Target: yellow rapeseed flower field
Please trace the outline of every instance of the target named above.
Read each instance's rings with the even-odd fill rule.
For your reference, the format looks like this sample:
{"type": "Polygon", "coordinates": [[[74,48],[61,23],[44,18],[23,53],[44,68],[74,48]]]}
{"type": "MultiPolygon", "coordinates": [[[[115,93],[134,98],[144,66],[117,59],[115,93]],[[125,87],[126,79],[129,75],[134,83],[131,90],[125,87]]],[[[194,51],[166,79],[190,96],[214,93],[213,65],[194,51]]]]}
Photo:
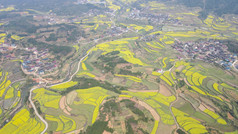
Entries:
{"type": "Polygon", "coordinates": [[[207,133],[209,132],[207,131],[205,126],[204,126],[197,120],[190,117],[189,116],[189,115],[173,107],[172,106],[172,111],[175,116],[178,123],[182,128],[192,134],[196,134],[207,133]]]}
{"type": "Polygon", "coordinates": [[[167,78],[162,75],[159,77],[169,85],[172,86],[172,84],[167,78]]]}
{"type": "Polygon", "coordinates": [[[31,118],[30,115],[29,111],[27,109],[23,109],[17,113],[12,119],[12,120],[5,125],[1,130],[0,128],[0,133],[3,134],[11,134],[26,133],[26,132],[30,134],[39,134],[44,130],[45,126],[43,122],[37,122],[35,118],[31,118]]]}
{"type": "Polygon", "coordinates": [[[96,30],[97,30],[99,26],[99,24],[96,24],[95,28],[93,29],[96,30]]]}
{"type": "Polygon", "coordinates": [[[170,82],[171,83],[174,85],[175,84],[173,80],[170,75],[170,71],[166,71],[163,73],[163,77],[164,75],[170,82]]]}
{"type": "Polygon", "coordinates": [[[77,82],[71,81],[69,82],[57,85],[51,87],[51,89],[59,90],[68,88],[73,86],[79,83],[77,82]]]}
{"type": "Polygon", "coordinates": [[[148,42],[146,44],[151,47],[153,48],[162,49],[162,48],[157,46],[155,43],[151,42],[152,43],[148,42]]]}
{"type": "Polygon", "coordinates": [[[201,86],[199,85],[202,84],[203,79],[205,78],[207,77],[205,77],[199,73],[197,72],[196,72],[192,74],[192,79],[193,83],[197,86],[201,86]],[[201,81],[202,82],[200,82],[200,81],[201,81]]]}
{"type": "Polygon", "coordinates": [[[119,97],[132,98],[132,96],[128,95],[121,94],[123,95],[119,95],[119,97]]]}
{"type": "MultiPolygon", "coordinates": [[[[10,80],[6,80],[8,81],[6,83],[2,83],[2,86],[0,86],[0,97],[2,97],[6,89],[10,86],[11,82],[10,80]]],[[[6,77],[5,76],[5,78],[6,78],[6,77]]],[[[5,80],[4,79],[4,81],[5,81],[5,80]]]]}
{"type": "Polygon", "coordinates": [[[5,96],[5,99],[10,99],[14,97],[14,88],[12,87],[10,87],[7,92],[5,96]]]}
{"type": "Polygon", "coordinates": [[[159,105],[157,101],[150,99],[146,99],[145,102],[149,105],[154,108],[161,108],[161,106],[160,103],[159,105]]]}
{"type": "Polygon", "coordinates": [[[208,95],[206,93],[197,87],[195,86],[191,86],[192,89],[199,93],[203,95],[208,95]]]}
{"type": "Polygon", "coordinates": [[[155,120],[153,129],[152,130],[151,134],[156,134],[157,129],[159,124],[159,121],[155,120]]]}
{"type": "Polygon", "coordinates": [[[91,105],[95,106],[95,107],[92,117],[92,123],[94,123],[95,122],[97,117],[99,113],[99,109],[100,105],[105,98],[109,96],[107,93],[108,91],[100,87],[95,87],[91,88],[82,90],[76,90],[77,94],[77,95],[80,99],[80,102],[82,103],[77,103],[77,102],[74,104],[86,104],[91,105]]]}
{"type": "Polygon", "coordinates": [[[18,41],[19,40],[23,39],[25,37],[21,37],[17,35],[12,35],[11,38],[18,41]]]}
{"type": "Polygon", "coordinates": [[[96,76],[90,73],[86,72],[82,72],[77,74],[79,76],[86,75],[93,78],[96,77],[96,76]]]}
{"type": "Polygon", "coordinates": [[[77,45],[72,46],[75,48],[78,53],[79,47],[78,45],[77,45]]]}
{"type": "Polygon", "coordinates": [[[34,95],[35,94],[33,98],[33,100],[39,100],[37,101],[41,104],[40,105],[47,107],[50,107],[56,109],[60,108],[59,107],[59,102],[61,98],[61,95],[58,94],[54,92],[50,91],[47,90],[43,88],[40,88],[33,91],[34,95]]]}
{"type": "MultiPolygon", "coordinates": [[[[135,54],[132,52],[130,50],[127,45],[130,42],[127,42],[131,39],[130,38],[126,38],[122,39],[108,42],[106,43],[98,44],[97,46],[92,49],[92,51],[96,51],[100,50],[105,51],[101,54],[103,55],[109,53],[113,51],[120,51],[120,54],[117,54],[120,56],[128,62],[133,63],[131,64],[136,64],[144,66],[146,66],[148,65],[144,63],[139,59],[134,57],[135,54]]],[[[136,38],[138,38],[137,36],[136,38]]]]}
{"type": "Polygon", "coordinates": [[[221,86],[225,87],[223,88],[235,89],[234,87],[230,87],[232,86],[225,84],[227,83],[222,83],[221,86]]]}
{"type": "Polygon", "coordinates": [[[57,124],[57,129],[55,130],[56,132],[64,130],[64,125],[62,121],[56,117],[55,117],[51,115],[46,114],[45,117],[45,119],[49,121],[56,122],[57,124]]]}
{"type": "Polygon", "coordinates": [[[153,75],[158,76],[163,75],[161,73],[153,71],[152,74],[153,75]]]}
{"type": "Polygon", "coordinates": [[[8,11],[12,11],[16,9],[15,8],[11,6],[6,8],[0,9],[0,12],[8,11]]]}
{"type": "Polygon", "coordinates": [[[166,68],[167,64],[166,66],[165,60],[169,59],[167,58],[169,57],[165,57],[165,59],[164,57],[162,61],[163,63],[163,68],[166,68]]]}
{"type": "Polygon", "coordinates": [[[115,76],[121,77],[125,77],[136,82],[141,82],[143,81],[139,78],[134,76],[125,75],[115,74],[115,76]]]}
{"type": "Polygon", "coordinates": [[[72,119],[68,117],[61,115],[59,117],[63,123],[64,125],[63,129],[64,127],[63,133],[67,133],[72,131],[76,129],[76,122],[72,119]]]}
{"type": "Polygon", "coordinates": [[[206,109],[202,112],[204,112],[216,120],[217,120],[218,123],[225,125],[227,124],[227,122],[219,116],[219,115],[212,111],[207,109],[206,109]]]}
{"type": "Polygon", "coordinates": [[[214,83],[213,86],[213,87],[217,92],[222,93],[219,89],[219,84],[218,83],[214,83]]]}
{"type": "Polygon", "coordinates": [[[86,65],[84,64],[86,63],[82,63],[82,67],[85,72],[87,69],[86,65]]]}
{"type": "Polygon", "coordinates": [[[163,123],[169,125],[173,125],[174,124],[174,120],[171,114],[166,113],[162,110],[160,109],[156,109],[156,110],[159,114],[163,123]]]}
{"type": "Polygon", "coordinates": [[[151,97],[152,99],[167,106],[169,106],[171,102],[175,101],[176,99],[177,98],[173,95],[168,97],[163,95],[159,93],[156,95],[151,97]]]}

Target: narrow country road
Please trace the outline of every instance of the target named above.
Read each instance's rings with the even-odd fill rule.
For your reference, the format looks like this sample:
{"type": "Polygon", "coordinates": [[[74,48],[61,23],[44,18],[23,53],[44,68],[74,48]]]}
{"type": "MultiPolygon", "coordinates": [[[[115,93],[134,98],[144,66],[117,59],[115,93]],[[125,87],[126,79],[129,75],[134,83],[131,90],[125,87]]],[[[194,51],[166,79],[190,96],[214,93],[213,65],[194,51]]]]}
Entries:
{"type": "Polygon", "coordinates": [[[43,119],[39,114],[32,100],[32,92],[36,89],[40,87],[38,86],[33,87],[30,91],[29,100],[35,112],[35,113],[41,121],[45,124],[45,129],[40,133],[43,134],[44,134],[48,128],[48,122],[47,124],[46,120],[43,119]]]}
{"type": "Polygon", "coordinates": [[[169,108],[175,122],[178,130],[180,127],[177,121],[175,116],[174,115],[172,111],[172,106],[176,101],[177,103],[178,98],[178,94],[176,92],[176,100],[171,103],[170,104],[169,108]]]}
{"type": "MultiPolygon", "coordinates": [[[[45,129],[40,133],[43,134],[44,134],[48,128],[48,124],[46,120],[41,117],[38,112],[35,105],[32,100],[32,93],[34,90],[39,88],[39,85],[38,85],[34,87],[30,90],[29,100],[35,112],[35,113],[41,121],[45,124],[45,129]]],[[[75,72],[69,79],[69,80],[66,81],[61,83],[55,84],[56,85],[57,85],[61,84],[66,83],[72,80],[72,78],[76,75],[80,68],[81,62],[91,53],[92,47],[85,56],[81,58],[78,64],[77,70],[75,72]]],[[[52,86],[47,86],[49,87],[54,86],[54,85],[50,85],[52,86]]]]}
{"type": "Polygon", "coordinates": [[[238,70],[235,65],[236,65],[236,61],[237,63],[238,61],[237,59],[232,65],[235,70],[238,71],[238,70]]]}
{"type": "Polygon", "coordinates": [[[92,47],[85,56],[81,58],[78,64],[78,65],[77,69],[74,74],[71,75],[71,76],[67,81],[59,83],[52,85],[46,87],[49,88],[49,87],[58,85],[66,83],[71,81],[73,77],[77,74],[80,68],[81,63],[91,52],[91,50],[95,47],[92,47]]]}
{"type": "MultiPolygon", "coordinates": [[[[41,134],[44,134],[48,128],[48,124],[39,114],[32,100],[32,93],[35,89],[39,88],[39,85],[34,87],[30,90],[29,100],[35,112],[35,113],[39,118],[45,125],[45,127],[44,131],[41,132],[41,134]]],[[[49,87],[58,85],[66,83],[72,80],[72,79],[78,72],[80,68],[81,62],[90,54],[92,50],[95,46],[93,46],[84,57],[82,57],[78,63],[78,65],[77,69],[73,75],[72,73],[72,76],[67,81],[55,84],[49,86],[45,86],[46,88],[50,88],[49,87]]],[[[100,38],[103,39],[107,37],[102,37],[104,38],[100,38]]],[[[47,83],[48,82],[44,83],[47,84],[47,83]]]]}

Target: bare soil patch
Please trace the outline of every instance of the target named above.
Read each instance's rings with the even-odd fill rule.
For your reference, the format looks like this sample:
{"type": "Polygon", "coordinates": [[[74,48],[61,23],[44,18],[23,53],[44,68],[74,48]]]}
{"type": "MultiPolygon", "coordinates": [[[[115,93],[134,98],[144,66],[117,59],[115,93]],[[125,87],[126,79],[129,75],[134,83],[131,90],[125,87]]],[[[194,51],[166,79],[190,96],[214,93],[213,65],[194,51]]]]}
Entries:
{"type": "Polygon", "coordinates": [[[174,132],[172,131],[176,129],[176,125],[171,126],[167,125],[166,125],[161,122],[162,123],[159,123],[160,128],[159,126],[156,133],[157,134],[171,134],[174,132]]]}
{"type": "Polygon", "coordinates": [[[127,63],[125,64],[117,64],[117,66],[115,67],[119,68],[123,68],[127,66],[131,66],[131,63],[127,63]]]}
{"type": "Polygon", "coordinates": [[[95,79],[101,81],[99,80],[104,81],[106,80],[106,75],[104,75],[100,77],[95,77],[95,79]]]}
{"type": "Polygon", "coordinates": [[[63,96],[60,101],[60,107],[63,111],[65,114],[70,115],[72,114],[68,112],[72,110],[66,103],[66,96],[63,96]]]}
{"type": "Polygon", "coordinates": [[[234,118],[229,112],[227,113],[228,119],[233,120],[234,120],[234,118]]]}
{"type": "Polygon", "coordinates": [[[202,111],[203,111],[207,108],[202,104],[199,105],[201,106],[197,107],[202,111]]]}
{"type": "Polygon", "coordinates": [[[172,94],[168,88],[169,87],[164,86],[166,85],[160,84],[160,88],[159,93],[160,93],[165,96],[167,96],[167,97],[172,95],[172,94]]]}
{"type": "Polygon", "coordinates": [[[185,66],[180,66],[175,70],[181,71],[182,71],[182,70],[184,67],[185,66]]]}

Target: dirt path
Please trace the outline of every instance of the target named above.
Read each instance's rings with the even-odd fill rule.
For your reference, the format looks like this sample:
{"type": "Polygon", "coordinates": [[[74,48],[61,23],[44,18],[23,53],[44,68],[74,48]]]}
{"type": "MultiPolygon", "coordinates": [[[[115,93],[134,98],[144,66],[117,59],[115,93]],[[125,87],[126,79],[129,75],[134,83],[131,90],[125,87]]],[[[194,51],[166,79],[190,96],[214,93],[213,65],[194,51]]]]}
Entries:
{"type": "Polygon", "coordinates": [[[176,93],[176,100],[171,103],[170,102],[169,110],[170,108],[170,112],[172,115],[177,127],[178,130],[180,127],[177,121],[175,116],[174,115],[172,111],[172,108],[173,104],[177,102],[178,98],[178,93],[176,93]]]}
{"type": "Polygon", "coordinates": [[[238,61],[237,59],[232,65],[235,70],[238,71],[238,70],[235,66],[238,61]]]}
{"type": "Polygon", "coordinates": [[[192,85],[188,82],[186,78],[184,78],[184,82],[189,86],[191,87],[192,85]]]}
{"type": "Polygon", "coordinates": [[[184,98],[184,94],[179,94],[180,98],[181,97],[192,105],[194,109],[198,109],[197,108],[191,101],[190,103],[190,99],[189,101],[185,96],[184,98]]]}

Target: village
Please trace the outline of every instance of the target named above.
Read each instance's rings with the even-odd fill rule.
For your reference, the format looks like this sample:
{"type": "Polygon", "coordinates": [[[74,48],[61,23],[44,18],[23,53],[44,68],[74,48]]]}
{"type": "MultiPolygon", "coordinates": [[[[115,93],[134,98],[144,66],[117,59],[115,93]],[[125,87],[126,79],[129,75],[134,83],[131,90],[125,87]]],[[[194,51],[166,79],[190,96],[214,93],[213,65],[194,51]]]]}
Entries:
{"type": "MultiPolygon", "coordinates": [[[[221,41],[210,40],[208,41],[199,41],[195,42],[179,43],[174,44],[172,47],[173,48],[180,52],[183,55],[190,58],[202,60],[206,62],[219,64],[222,67],[226,70],[230,70],[231,68],[231,67],[236,60],[238,55],[230,53],[227,49],[228,49],[228,47],[220,42],[221,41]]],[[[177,57],[180,58],[182,57],[177,57]]]]}
{"type": "Polygon", "coordinates": [[[161,13],[154,15],[156,14],[150,13],[146,13],[142,11],[148,11],[148,9],[139,10],[137,9],[133,9],[128,16],[128,18],[134,19],[137,20],[147,20],[151,23],[156,24],[165,24],[163,23],[170,24],[174,24],[181,25],[181,23],[178,19],[174,19],[169,16],[168,14],[161,13]]]}
{"type": "Polygon", "coordinates": [[[15,54],[11,52],[18,47],[15,45],[17,44],[8,44],[2,43],[4,44],[0,44],[0,58],[2,63],[4,60],[12,60],[16,58],[15,54]]]}
{"type": "Polygon", "coordinates": [[[22,68],[29,73],[34,72],[32,73],[37,73],[39,75],[44,75],[44,74],[52,72],[58,69],[58,62],[53,59],[49,58],[49,56],[50,54],[48,49],[44,49],[38,50],[35,48],[26,48],[27,50],[27,54],[24,54],[23,59],[22,68]]]}
{"type": "Polygon", "coordinates": [[[2,43],[4,44],[0,44],[0,56],[1,62],[8,61],[8,60],[15,61],[21,61],[22,65],[22,68],[25,73],[37,73],[38,75],[42,75],[55,71],[57,68],[58,70],[58,65],[59,63],[52,58],[48,58],[50,57],[50,53],[48,49],[43,49],[39,50],[38,51],[36,47],[26,48],[22,48],[21,46],[14,44],[2,43]]]}

